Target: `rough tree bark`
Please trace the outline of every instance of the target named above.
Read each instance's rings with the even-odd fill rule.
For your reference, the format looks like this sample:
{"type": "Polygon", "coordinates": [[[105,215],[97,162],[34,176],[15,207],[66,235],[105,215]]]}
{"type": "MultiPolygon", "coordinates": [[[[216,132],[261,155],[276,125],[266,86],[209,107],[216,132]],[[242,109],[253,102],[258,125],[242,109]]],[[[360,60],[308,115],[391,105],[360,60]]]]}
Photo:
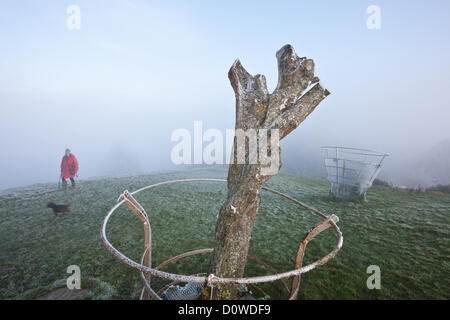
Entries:
{"type": "MultiPolygon", "coordinates": [[[[235,128],[246,131],[253,130],[259,132],[265,129],[269,138],[267,143],[268,155],[281,151],[277,142],[274,146],[270,139],[276,128],[280,140],[296,128],[317,106],[329,93],[319,82],[319,78],[314,75],[314,60],[298,57],[292,45],[285,45],[276,54],[278,62],[278,85],[272,94],[268,93],[265,76],[259,74],[252,76],[244,69],[239,60],[235,61],[229,71],[228,76],[236,95],[236,117],[235,128]]],[[[262,172],[264,165],[260,163],[252,163],[250,147],[237,144],[238,140],[235,134],[232,156],[227,179],[228,195],[220,210],[215,232],[215,245],[210,264],[209,273],[219,277],[225,277],[229,278],[242,277],[244,273],[252,230],[260,204],[260,191],[264,183],[277,173],[281,167],[281,160],[278,161],[276,171],[269,174],[262,172]],[[239,161],[235,151],[241,148],[245,148],[245,162],[239,161]]],[[[221,299],[233,299],[237,297],[238,285],[217,284],[213,290],[205,286],[204,298],[221,299]]]]}

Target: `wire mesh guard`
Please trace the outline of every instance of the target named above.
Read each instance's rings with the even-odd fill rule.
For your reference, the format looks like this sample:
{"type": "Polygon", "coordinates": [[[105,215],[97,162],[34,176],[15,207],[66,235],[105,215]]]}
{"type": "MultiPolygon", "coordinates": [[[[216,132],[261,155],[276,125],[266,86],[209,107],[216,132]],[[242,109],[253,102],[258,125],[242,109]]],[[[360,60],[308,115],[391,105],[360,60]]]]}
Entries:
{"type": "Polygon", "coordinates": [[[381,164],[387,154],[369,150],[332,146],[322,147],[324,154],[324,164],[327,175],[327,180],[331,183],[330,191],[333,196],[337,198],[346,199],[350,200],[364,198],[367,191],[370,187],[381,169],[381,164]]]}
{"type": "Polygon", "coordinates": [[[287,199],[324,219],[306,232],[299,244],[293,270],[283,273],[279,273],[272,267],[256,257],[249,255],[247,260],[252,260],[269,271],[272,275],[242,278],[222,278],[211,274],[201,273],[193,275],[180,275],[161,271],[162,268],[183,258],[197,254],[212,253],[212,248],[201,249],[183,253],[167,260],[153,268],[151,259],[152,251],[152,235],[149,217],[143,208],[133,196],[142,191],[169,184],[195,182],[226,182],[226,180],[218,179],[201,178],[197,179],[171,180],[144,187],[131,193],[126,190],[121,194],[116,205],[106,215],[101,225],[100,236],[104,245],[114,256],[127,265],[140,271],[141,276],[144,286],[141,293],[141,299],[153,299],[157,300],[168,299],[192,300],[201,298],[204,286],[209,286],[212,291],[217,284],[238,284],[247,285],[262,296],[266,296],[265,292],[254,284],[260,283],[280,281],[290,300],[296,299],[300,288],[300,275],[326,263],[336,255],[343,245],[343,237],[339,228],[336,224],[340,219],[334,215],[327,216],[319,211],[308,206],[299,201],[277,191],[264,187],[262,189],[287,199]],[[143,225],[145,233],[144,238],[144,251],[140,263],[134,261],[117,250],[109,241],[106,236],[106,226],[111,216],[123,203],[139,218],[143,225]],[[333,229],[337,236],[337,244],[331,252],[322,258],[306,266],[302,265],[306,246],[315,236],[330,227],[333,229]],[[167,279],[173,281],[157,291],[153,290],[151,286],[151,276],[167,279]],[[286,282],[286,278],[292,278],[290,288],[286,282]],[[179,283],[187,283],[184,287],[178,286],[179,283]]]}

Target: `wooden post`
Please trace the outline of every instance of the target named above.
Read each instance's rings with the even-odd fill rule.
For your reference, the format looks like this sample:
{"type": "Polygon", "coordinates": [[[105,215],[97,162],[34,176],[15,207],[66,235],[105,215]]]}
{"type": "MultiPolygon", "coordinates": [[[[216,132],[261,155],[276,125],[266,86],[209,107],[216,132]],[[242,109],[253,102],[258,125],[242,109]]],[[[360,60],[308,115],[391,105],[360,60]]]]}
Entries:
{"type": "MultiPolygon", "coordinates": [[[[151,267],[151,230],[150,225],[147,214],[144,209],[126,189],[120,197],[119,200],[124,200],[125,205],[132,211],[134,212],[136,216],[140,219],[143,224],[144,228],[144,242],[145,254],[143,262],[144,266],[151,267]]],[[[142,300],[150,300],[152,297],[148,294],[147,290],[143,290],[142,300]]],[[[146,274],[145,278],[150,285],[151,276],[148,274],[146,274]]]]}

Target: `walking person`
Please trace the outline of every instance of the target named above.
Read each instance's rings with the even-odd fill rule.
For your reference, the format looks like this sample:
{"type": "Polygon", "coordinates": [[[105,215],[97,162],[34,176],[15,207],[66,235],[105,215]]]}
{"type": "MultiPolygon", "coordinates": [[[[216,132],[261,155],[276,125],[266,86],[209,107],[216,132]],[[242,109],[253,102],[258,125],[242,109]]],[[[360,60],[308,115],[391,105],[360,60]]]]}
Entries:
{"type": "Polygon", "coordinates": [[[61,176],[63,188],[67,187],[67,183],[66,179],[70,179],[72,186],[75,186],[75,182],[74,178],[78,171],[78,162],[75,156],[71,153],[70,149],[66,149],[65,154],[62,159],[61,166],[61,176]]]}

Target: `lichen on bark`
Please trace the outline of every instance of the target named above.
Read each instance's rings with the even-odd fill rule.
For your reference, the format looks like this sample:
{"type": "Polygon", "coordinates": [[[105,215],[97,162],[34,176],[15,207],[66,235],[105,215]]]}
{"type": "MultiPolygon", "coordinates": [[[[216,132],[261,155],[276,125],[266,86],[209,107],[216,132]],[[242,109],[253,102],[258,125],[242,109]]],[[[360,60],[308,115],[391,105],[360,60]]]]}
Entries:
{"type": "MultiPolygon", "coordinates": [[[[268,93],[265,76],[259,74],[252,76],[246,71],[239,60],[235,61],[229,71],[228,76],[236,98],[236,116],[235,129],[245,131],[254,130],[258,133],[267,129],[267,153],[272,156],[274,151],[280,154],[281,148],[270,139],[276,130],[281,140],[296,128],[317,106],[330,93],[319,84],[319,79],[314,73],[314,62],[310,59],[298,57],[292,45],[285,45],[276,54],[278,65],[278,85],[272,94],[268,93]]],[[[210,262],[209,273],[218,277],[233,278],[243,277],[245,269],[252,230],[260,204],[260,191],[264,183],[277,173],[281,167],[281,156],[275,171],[268,174],[264,170],[264,164],[251,162],[251,148],[246,145],[240,145],[235,134],[233,150],[229,167],[227,181],[228,195],[220,209],[215,231],[215,246],[210,262]],[[245,151],[244,161],[239,161],[237,153],[238,148],[245,151]]],[[[204,298],[221,299],[237,299],[238,286],[233,284],[217,284],[212,291],[205,287],[204,298]]]]}

